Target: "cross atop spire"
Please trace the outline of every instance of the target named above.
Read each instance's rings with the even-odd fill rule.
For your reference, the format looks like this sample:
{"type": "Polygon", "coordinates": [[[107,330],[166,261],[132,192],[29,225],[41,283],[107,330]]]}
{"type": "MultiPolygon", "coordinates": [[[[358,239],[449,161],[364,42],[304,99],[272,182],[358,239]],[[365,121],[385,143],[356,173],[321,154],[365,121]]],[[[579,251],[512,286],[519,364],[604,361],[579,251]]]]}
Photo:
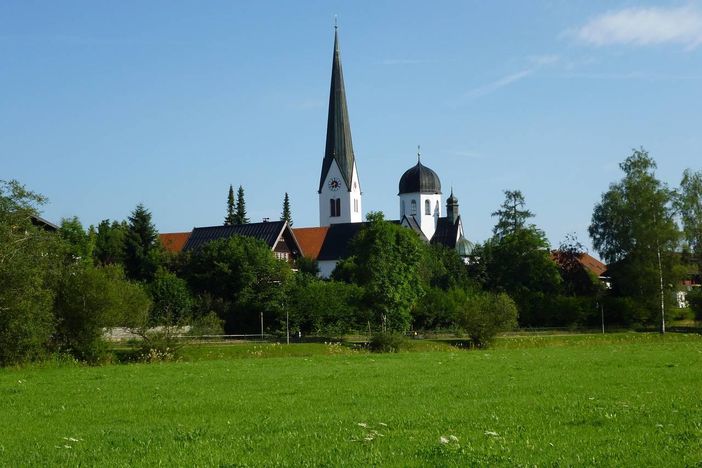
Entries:
{"type": "Polygon", "coordinates": [[[320,194],[329,169],[332,165],[332,161],[336,162],[346,185],[347,190],[351,191],[351,182],[355,160],[352,144],[350,125],[346,100],[338,37],[338,28],[335,17],[334,45],[328,116],[325,152],[319,186],[320,194]]]}
{"type": "Polygon", "coordinates": [[[422,162],[421,161],[421,156],[420,145],[418,145],[417,148],[417,155],[418,163],[422,162]]]}

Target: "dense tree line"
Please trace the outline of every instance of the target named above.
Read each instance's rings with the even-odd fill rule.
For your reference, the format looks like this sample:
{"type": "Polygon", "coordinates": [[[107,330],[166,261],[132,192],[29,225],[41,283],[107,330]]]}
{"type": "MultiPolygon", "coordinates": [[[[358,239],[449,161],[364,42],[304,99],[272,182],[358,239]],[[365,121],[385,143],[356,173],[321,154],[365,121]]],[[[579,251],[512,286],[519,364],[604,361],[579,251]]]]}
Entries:
{"type": "MultiPolygon", "coordinates": [[[[503,204],[492,214],[496,219],[492,238],[475,246],[469,258],[460,258],[455,250],[423,243],[413,231],[384,220],[382,213],[369,213],[367,223],[349,245],[350,256],[339,263],[329,280],[319,279],[316,261],[302,257],[293,264],[277,260],[264,242],[241,236],[215,241],[194,252],[170,254],[162,246],[148,210],[139,204],[125,221],[105,220],[85,230],[77,218],[63,219],[57,234],[33,223],[45,199],[14,181],[0,183],[0,365],[36,359],[53,352],[68,353],[81,360],[97,362],[105,357],[104,329],[122,325],[138,332],[148,341],[157,339],[148,334],[157,327],[165,334],[182,332],[186,324],[196,333],[260,333],[262,319],[265,333],[281,333],[288,322],[293,333],[339,336],[352,332],[446,331],[467,335],[477,345],[487,344],[497,332],[516,326],[598,326],[604,311],[608,322],[624,326],[660,324],[665,314],[674,319],[673,297],[685,272],[698,271],[702,261],[702,173],[686,170],[678,190],[671,189],[655,177],[656,162],[643,150],[637,150],[620,165],[624,177],[611,184],[593,210],[589,231],[596,251],[609,264],[610,288],[582,266],[583,245],[571,236],[553,250],[519,190],[506,190],[503,204]]],[[[230,186],[226,223],[247,223],[242,187],[236,195],[230,186]]],[[[699,289],[688,294],[691,309],[702,315],[702,296],[699,289]]],[[[291,222],[289,200],[286,193],[281,218],[291,222]]]]}

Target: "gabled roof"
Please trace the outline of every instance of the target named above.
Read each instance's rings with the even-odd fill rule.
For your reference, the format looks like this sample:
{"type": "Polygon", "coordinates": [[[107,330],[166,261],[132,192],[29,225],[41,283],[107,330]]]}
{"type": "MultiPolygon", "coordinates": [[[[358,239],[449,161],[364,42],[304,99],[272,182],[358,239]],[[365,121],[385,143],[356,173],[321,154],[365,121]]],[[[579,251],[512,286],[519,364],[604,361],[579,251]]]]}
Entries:
{"type": "Polygon", "coordinates": [[[236,236],[252,237],[263,241],[272,249],[274,248],[286,229],[290,231],[291,239],[297,245],[293,246],[299,254],[300,250],[299,245],[287,222],[283,221],[254,223],[226,226],[217,226],[194,228],[182,251],[189,251],[201,248],[206,244],[214,240],[236,236]]]}
{"type": "Polygon", "coordinates": [[[180,232],[176,233],[162,233],[158,235],[165,249],[170,252],[176,253],[182,251],[192,232],[180,232]]]}
{"type": "Polygon", "coordinates": [[[56,231],[60,228],[57,225],[37,215],[32,215],[31,220],[32,224],[38,227],[42,228],[47,231],[56,231]]]}
{"type": "Polygon", "coordinates": [[[368,223],[365,222],[361,223],[342,223],[330,225],[321,248],[317,259],[320,261],[331,260],[340,260],[349,257],[349,245],[352,238],[368,223]]]}
{"type": "Polygon", "coordinates": [[[306,228],[293,228],[292,230],[296,237],[301,249],[303,255],[309,258],[316,260],[319,256],[320,252],[328,231],[329,227],[310,227],[306,228]]]}
{"type": "Polygon", "coordinates": [[[435,232],[431,240],[431,244],[440,244],[452,249],[455,249],[459,235],[460,215],[453,224],[448,217],[438,218],[437,224],[435,232]]]}
{"type": "Polygon", "coordinates": [[[408,227],[414,231],[415,233],[419,235],[420,239],[425,242],[429,242],[429,240],[421,229],[420,225],[414,216],[410,217],[404,215],[399,222],[402,225],[408,227]]]}
{"type": "Polygon", "coordinates": [[[321,193],[325,179],[333,161],[336,161],[338,167],[349,191],[350,191],[354,164],[354,155],[351,136],[350,124],[348,114],[338,40],[338,34],[335,30],[331,81],[328,114],[327,131],[325,152],[318,191],[321,193]]]}
{"type": "MultiPolygon", "coordinates": [[[[588,253],[583,252],[579,254],[577,259],[580,264],[587,270],[597,276],[600,277],[604,275],[606,276],[607,266],[606,264],[588,254],[588,253]]],[[[552,250],[551,255],[552,259],[557,263],[561,263],[562,256],[562,252],[558,250],[552,250]]]]}

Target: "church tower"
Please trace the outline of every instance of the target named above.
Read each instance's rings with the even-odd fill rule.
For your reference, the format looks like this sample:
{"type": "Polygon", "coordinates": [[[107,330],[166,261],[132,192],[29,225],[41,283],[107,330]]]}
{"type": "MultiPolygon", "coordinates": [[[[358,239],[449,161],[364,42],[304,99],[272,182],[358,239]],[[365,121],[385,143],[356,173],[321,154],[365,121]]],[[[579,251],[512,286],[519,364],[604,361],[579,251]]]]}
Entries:
{"type": "Polygon", "coordinates": [[[329,103],[326,142],[325,152],[322,167],[318,192],[319,200],[320,226],[328,226],[332,224],[355,222],[362,222],[361,192],[359,179],[352,144],[351,133],[340,56],[337,27],[335,27],[334,45],[329,103]]]}

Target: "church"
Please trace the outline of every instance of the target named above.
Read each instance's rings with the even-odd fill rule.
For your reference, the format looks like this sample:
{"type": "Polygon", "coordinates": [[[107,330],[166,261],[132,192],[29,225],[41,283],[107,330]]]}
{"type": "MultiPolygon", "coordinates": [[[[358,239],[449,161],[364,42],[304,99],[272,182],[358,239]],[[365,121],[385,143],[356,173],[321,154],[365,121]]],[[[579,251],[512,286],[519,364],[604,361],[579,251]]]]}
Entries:
{"type": "MultiPolygon", "coordinates": [[[[267,242],[278,258],[291,260],[304,255],[318,262],[321,277],[328,278],[339,261],[347,257],[349,242],[364,225],[363,219],[361,182],[356,158],[354,152],[343,77],[337,28],[335,29],[325,148],[318,188],[319,227],[292,228],[283,222],[265,223],[254,223],[237,226],[216,226],[193,229],[191,233],[162,234],[161,239],[167,249],[173,251],[192,250],[212,240],[239,235],[258,237],[267,242]]],[[[465,237],[457,199],[451,190],[443,211],[441,182],[436,172],[421,163],[421,153],[417,152],[417,164],[405,171],[399,179],[398,187],[399,207],[398,218],[394,222],[413,230],[424,242],[443,245],[456,250],[463,258],[467,258],[473,246],[465,237]]]]}

